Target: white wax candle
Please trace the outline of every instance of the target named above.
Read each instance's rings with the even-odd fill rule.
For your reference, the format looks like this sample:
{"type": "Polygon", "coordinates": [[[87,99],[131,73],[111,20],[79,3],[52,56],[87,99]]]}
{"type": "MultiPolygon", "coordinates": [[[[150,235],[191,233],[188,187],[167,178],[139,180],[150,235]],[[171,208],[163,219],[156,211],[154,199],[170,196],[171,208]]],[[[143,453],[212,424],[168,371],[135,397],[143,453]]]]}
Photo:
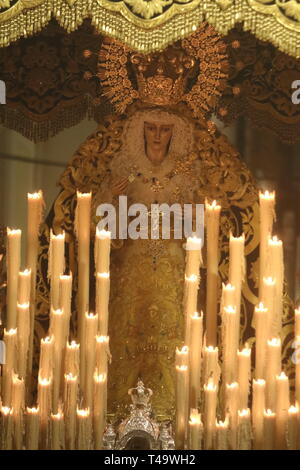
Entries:
{"type": "Polygon", "coordinates": [[[51,409],[51,394],[52,378],[43,378],[39,377],[38,382],[38,404],[40,412],[40,428],[39,432],[40,438],[40,447],[43,449],[47,449],[49,444],[49,431],[48,426],[50,417],[51,409]]]}
{"type": "Polygon", "coordinates": [[[266,406],[268,409],[275,410],[276,406],[276,376],[280,374],[281,370],[281,342],[279,338],[273,338],[267,341],[266,379],[266,406]]]}
{"type": "Polygon", "coordinates": [[[189,450],[201,450],[202,446],[203,424],[201,420],[201,415],[198,411],[197,409],[191,409],[189,424],[189,450]]]}
{"type": "Polygon", "coordinates": [[[51,450],[59,450],[64,449],[64,416],[63,412],[59,409],[58,413],[54,414],[51,413],[51,450]]]}
{"type": "Polygon", "coordinates": [[[226,410],[228,410],[229,418],[230,422],[229,435],[229,443],[230,449],[235,450],[237,449],[237,443],[238,421],[238,414],[239,392],[239,385],[236,381],[230,384],[226,384],[226,393],[225,397],[226,401],[226,410]]]}
{"type": "Polygon", "coordinates": [[[74,376],[79,376],[79,365],[80,345],[75,341],[71,341],[71,343],[68,342],[66,347],[65,362],[65,371],[68,375],[70,373],[74,376]]]}
{"type": "Polygon", "coordinates": [[[266,384],[265,380],[261,379],[253,380],[253,392],[252,415],[252,421],[254,437],[254,448],[257,450],[261,450],[263,441],[264,433],[264,420],[265,398],[265,394],[266,384]]]}
{"type": "Polygon", "coordinates": [[[96,229],[95,252],[95,259],[96,271],[101,273],[105,272],[109,272],[110,258],[111,236],[111,232],[104,230],[100,230],[96,229]]]}
{"type": "Polygon", "coordinates": [[[283,371],[281,374],[276,377],[276,432],[275,439],[276,449],[281,449],[285,450],[287,447],[286,437],[286,433],[288,422],[288,410],[290,405],[289,400],[289,381],[287,377],[283,371]]]}
{"type": "Polygon", "coordinates": [[[25,269],[24,271],[20,271],[18,277],[18,303],[21,304],[25,304],[30,302],[31,279],[31,270],[29,269],[25,269]]]}
{"type": "Polygon", "coordinates": [[[98,328],[101,336],[107,336],[108,330],[109,303],[110,283],[110,277],[109,273],[97,273],[96,278],[96,312],[98,316],[98,320],[99,324],[98,328]]]}
{"type": "Polygon", "coordinates": [[[91,430],[90,409],[77,409],[77,444],[76,449],[81,450],[89,450],[91,446],[91,430]]]}
{"type": "Polygon", "coordinates": [[[195,237],[188,237],[186,244],[186,269],[185,271],[186,277],[191,277],[189,276],[196,275],[199,279],[200,267],[202,263],[201,249],[202,245],[202,239],[195,237]]]}
{"type": "Polygon", "coordinates": [[[47,336],[46,338],[42,339],[41,340],[40,356],[39,367],[39,377],[44,378],[52,378],[53,376],[53,372],[54,350],[54,340],[53,336],[47,336]]]}
{"type": "Polygon", "coordinates": [[[237,317],[237,321],[240,325],[240,313],[241,295],[242,283],[244,278],[245,270],[245,260],[244,251],[245,239],[245,235],[243,234],[239,237],[235,237],[230,233],[229,248],[229,283],[235,287],[235,299],[234,306],[236,307],[237,317]]]}
{"type": "Polygon", "coordinates": [[[50,332],[53,337],[54,341],[53,352],[53,385],[52,389],[53,393],[53,397],[52,406],[54,414],[58,414],[58,406],[60,395],[61,388],[62,366],[63,350],[64,346],[65,323],[64,312],[60,309],[54,310],[52,307],[50,317],[50,332]]]}
{"type": "Polygon", "coordinates": [[[175,441],[176,449],[185,449],[185,442],[187,426],[188,418],[188,367],[185,365],[176,365],[176,408],[175,441]]]}
{"type": "Polygon", "coordinates": [[[93,416],[94,434],[94,445],[96,450],[102,449],[103,445],[103,435],[105,427],[106,413],[107,404],[106,406],[107,390],[106,392],[107,384],[107,378],[106,374],[100,374],[94,373],[94,403],[93,401],[94,408],[93,416]]]}
{"type": "Polygon", "coordinates": [[[272,332],[273,331],[272,327],[272,323],[275,309],[276,291],[276,281],[271,277],[267,277],[269,278],[263,278],[262,289],[262,295],[261,299],[268,311],[268,316],[267,335],[267,339],[271,339],[273,337],[272,332]]]}
{"type": "Polygon", "coordinates": [[[16,355],[17,333],[17,329],[12,329],[8,330],[4,329],[4,340],[6,352],[5,363],[3,367],[3,403],[6,407],[11,405],[12,391],[12,375],[14,370],[16,366],[16,355]]]}
{"type": "Polygon", "coordinates": [[[269,409],[265,410],[264,411],[264,425],[263,440],[263,444],[262,449],[265,450],[272,450],[274,449],[275,437],[275,428],[276,414],[269,409]]]}
{"type": "Polygon", "coordinates": [[[96,338],[96,370],[98,375],[102,374],[106,374],[107,376],[107,369],[108,359],[110,358],[109,347],[109,337],[107,336],[101,336],[97,335],[96,338]]]}
{"type": "Polygon", "coordinates": [[[61,275],[59,280],[60,286],[60,297],[59,302],[60,308],[64,314],[64,331],[63,336],[64,340],[64,346],[68,340],[70,327],[71,313],[71,308],[72,286],[72,272],[68,275],[61,275]]]}
{"type": "Polygon", "coordinates": [[[27,407],[25,420],[26,422],[26,430],[25,435],[26,449],[29,450],[38,450],[39,436],[39,409],[40,408],[36,407],[31,408],[27,407]]]}
{"type": "Polygon", "coordinates": [[[218,353],[219,351],[217,347],[207,346],[209,347],[204,347],[203,358],[203,383],[208,383],[210,378],[214,383],[218,386],[220,375],[220,367],[218,361],[218,353]]]}
{"type": "Polygon", "coordinates": [[[268,240],[272,233],[273,223],[275,217],[275,213],[274,209],[275,205],[275,192],[264,191],[264,193],[260,192],[259,194],[260,210],[260,251],[259,255],[260,267],[260,284],[259,295],[262,300],[263,278],[267,276],[267,246],[268,240]]]}
{"type": "Polygon", "coordinates": [[[239,317],[235,306],[223,307],[222,322],[222,337],[223,355],[222,372],[224,383],[231,383],[237,380],[237,354],[239,347],[239,317]]]}
{"type": "Polygon", "coordinates": [[[17,369],[18,373],[21,377],[26,378],[27,374],[28,357],[29,349],[30,327],[30,314],[29,303],[21,304],[18,303],[17,308],[17,369]]]}
{"type": "Polygon", "coordinates": [[[229,444],[228,438],[229,428],[229,417],[227,413],[225,420],[216,422],[216,444],[215,446],[216,450],[228,450],[229,444]]]}
{"type": "Polygon", "coordinates": [[[251,348],[246,344],[244,349],[242,351],[238,351],[237,356],[238,354],[238,373],[239,395],[239,410],[247,409],[248,405],[248,401],[249,389],[251,374],[251,348]]]}
{"type": "Polygon", "coordinates": [[[243,409],[238,411],[238,449],[241,450],[251,450],[252,443],[251,424],[251,415],[249,407],[248,409],[243,409]]]}
{"type": "Polygon", "coordinates": [[[282,322],[283,306],[283,292],[284,272],[283,253],[283,249],[282,242],[276,236],[269,239],[268,242],[268,268],[269,270],[268,275],[273,277],[276,283],[275,288],[274,311],[272,312],[272,316],[270,320],[271,332],[272,337],[277,336],[281,333],[282,322]]]}
{"type": "Polygon", "coordinates": [[[184,293],[184,306],[185,328],[185,343],[188,344],[190,343],[190,334],[191,324],[190,326],[191,317],[197,309],[197,300],[198,296],[199,280],[197,275],[194,274],[190,276],[185,276],[184,293]]]}
{"type": "Polygon", "coordinates": [[[216,416],[217,394],[217,386],[213,383],[212,379],[209,379],[207,384],[204,387],[204,449],[208,450],[213,448],[213,444],[215,436],[216,426],[216,416]]]}
{"type": "Polygon", "coordinates": [[[16,328],[17,322],[17,308],[18,286],[18,277],[20,268],[21,250],[21,230],[14,230],[7,228],[7,297],[7,329],[12,329],[16,328]]]}
{"type": "Polygon", "coordinates": [[[214,201],[210,205],[206,200],[205,205],[206,228],[207,256],[207,278],[206,301],[206,329],[207,345],[217,346],[217,313],[218,291],[218,266],[219,254],[218,250],[219,240],[219,225],[221,206],[214,201]]]}
{"type": "Polygon", "coordinates": [[[76,443],[76,407],[78,392],[78,377],[71,374],[73,373],[69,373],[64,375],[65,380],[64,389],[64,394],[65,428],[65,432],[66,448],[69,450],[74,450],[76,443]]]}
{"type": "Polygon", "coordinates": [[[287,438],[288,450],[297,450],[298,448],[299,434],[300,434],[299,429],[299,407],[297,402],[295,406],[290,406],[288,412],[288,433],[287,438]]]}
{"type": "Polygon", "coordinates": [[[86,341],[84,345],[85,349],[85,371],[86,375],[85,377],[84,400],[87,408],[91,410],[93,409],[93,376],[95,369],[96,340],[97,331],[98,323],[98,316],[93,314],[88,314],[88,312],[85,316],[85,323],[86,341]]]}
{"type": "Polygon", "coordinates": [[[190,389],[189,398],[189,408],[197,408],[199,404],[200,398],[201,376],[201,355],[202,347],[203,325],[203,313],[200,317],[197,312],[191,317],[191,330],[189,352],[190,350],[189,361],[190,374],[189,385],[190,389]]]}
{"type": "Polygon", "coordinates": [[[3,406],[1,406],[1,428],[0,441],[1,449],[4,450],[12,450],[13,442],[13,409],[9,407],[3,406]]]}
{"type": "Polygon", "coordinates": [[[51,282],[51,304],[52,308],[57,309],[59,308],[59,292],[60,276],[64,273],[65,265],[64,251],[65,239],[65,233],[54,235],[51,229],[50,234],[50,240],[48,262],[48,276],[51,282]]]}
{"type": "Polygon", "coordinates": [[[255,325],[256,345],[255,352],[256,350],[255,359],[255,373],[256,379],[265,379],[266,367],[266,353],[268,333],[268,310],[261,301],[255,309],[254,318],[255,325]]]}
{"type": "MultiPolygon", "coordinates": [[[[29,348],[28,369],[30,374],[32,370],[33,349],[34,335],[34,325],[36,302],[36,281],[37,265],[39,244],[38,239],[40,227],[43,215],[44,203],[42,190],[34,193],[28,193],[27,198],[27,229],[26,252],[26,266],[31,272],[30,305],[30,327],[29,348]]],[[[28,301],[26,300],[19,299],[19,303],[24,303],[28,301]]]]}
{"type": "Polygon", "coordinates": [[[13,426],[14,430],[13,435],[13,443],[14,449],[18,450],[22,450],[23,444],[23,415],[25,399],[25,388],[24,379],[19,379],[17,375],[13,373],[12,384],[12,398],[13,420],[13,426]]]}
{"type": "Polygon", "coordinates": [[[188,368],[189,362],[189,350],[188,346],[184,345],[180,350],[177,346],[176,351],[176,355],[175,362],[176,366],[187,366],[188,368]]]}
{"type": "Polygon", "coordinates": [[[223,308],[232,305],[234,305],[236,296],[235,292],[236,290],[234,286],[229,283],[225,284],[223,282],[222,287],[222,296],[221,307],[221,311],[223,311],[223,308]]]}

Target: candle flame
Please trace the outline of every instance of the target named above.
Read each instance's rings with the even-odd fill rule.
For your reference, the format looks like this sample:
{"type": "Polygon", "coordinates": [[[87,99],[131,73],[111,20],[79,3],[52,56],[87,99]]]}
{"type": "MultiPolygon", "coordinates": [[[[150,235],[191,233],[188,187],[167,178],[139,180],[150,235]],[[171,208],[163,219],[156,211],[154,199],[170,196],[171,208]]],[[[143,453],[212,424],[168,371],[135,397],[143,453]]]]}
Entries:
{"type": "Polygon", "coordinates": [[[264,284],[268,285],[272,286],[270,285],[275,285],[276,282],[275,279],[270,276],[268,277],[264,277],[263,280],[264,284]]]}
{"type": "Polygon", "coordinates": [[[235,290],[235,286],[234,286],[230,283],[224,284],[226,283],[222,283],[222,289],[226,291],[233,291],[235,290]]]}
{"type": "Polygon", "coordinates": [[[91,192],[87,193],[83,193],[77,190],[77,199],[90,199],[91,197],[91,192]]]}
{"type": "Polygon", "coordinates": [[[60,276],[60,280],[63,281],[67,281],[65,282],[70,281],[68,282],[72,281],[72,274],[71,272],[68,274],[61,274],[60,276]]]}
{"type": "Polygon", "coordinates": [[[189,276],[185,275],[185,280],[188,282],[198,282],[198,276],[194,274],[193,274],[189,276]]]}
{"type": "Polygon", "coordinates": [[[1,413],[5,415],[6,416],[7,416],[13,413],[13,409],[9,407],[5,406],[2,406],[1,409],[1,413]]]}
{"type": "Polygon", "coordinates": [[[288,378],[284,371],[282,371],[278,376],[277,374],[276,379],[283,381],[289,380],[288,379],[288,378]]]}
{"type": "Polygon", "coordinates": [[[90,413],[90,412],[89,408],[83,409],[81,409],[77,408],[76,412],[79,417],[85,418],[89,417],[90,413]]]}
{"type": "Polygon", "coordinates": [[[250,417],[250,409],[248,408],[246,409],[238,410],[238,416],[242,418],[250,417]]]}
{"type": "Polygon", "coordinates": [[[109,239],[111,238],[111,232],[104,229],[100,230],[97,227],[96,229],[96,237],[100,239],[100,240],[109,239]]]}
{"type": "Polygon", "coordinates": [[[224,311],[229,314],[236,314],[236,306],[229,305],[229,306],[224,307],[224,311]]]}
{"type": "Polygon", "coordinates": [[[255,307],[255,312],[258,313],[265,313],[269,310],[264,306],[264,303],[263,302],[259,302],[258,306],[255,307]]]}
{"type": "Polygon", "coordinates": [[[67,348],[72,349],[78,349],[80,348],[80,344],[76,343],[76,341],[74,340],[72,340],[71,343],[67,342],[67,348]]]}
{"type": "Polygon", "coordinates": [[[182,372],[187,372],[188,368],[188,366],[186,365],[176,365],[176,370],[182,372]]]}
{"type": "Polygon", "coordinates": [[[215,392],[217,388],[217,387],[212,378],[209,378],[207,384],[204,385],[204,389],[205,393],[206,391],[210,391],[215,392]]]}
{"type": "Polygon", "coordinates": [[[53,339],[53,334],[52,336],[48,336],[42,339],[41,338],[41,343],[46,344],[50,344],[52,343],[54,338],[53,339]]]}
{"type": "Polygon", "coordinates": [[[98,315],[91,312],[89,314],[88,311],[85,315],[85,318],[90,320],[94,320],[94,321],[98,319],[98,315]]]}
{"type": "Polygon", "coordinates": [[[96,342],[99,343],[108,343],[109,341],[109,336],[99,335],[101,336],[97,335],[96,338],[96,342]]]}
{"type": "Polygon", "coordinates": [[[268,410],[264,410],[264,416],[266,417],[270,417],[275,418],[276,414],[270,409],[266,409],[268,410]]]}
{"type": "Polygon", "coordinates": [[[194,320],[202,320],[203,318],[203,313],[202,310],[200,315],[198,312],[194,312],[194,313],[195,314],[191,315],[191,319],[194,320]]]}
{"type": "Polygon", "coordinates": [[[294,415],[298,414],[299,410],[299,407],[297,402],[295,405],[291,405],[288,410],[288,411],[290,415],[294,415]]]}
{"type": "Polygon", "coordinates": [[[101,273],[98,272],[97,274],[97,278],[109,279],[110,275],[110,273],[109,272],[105,272],[101,273]]]}
{"type": "Polygon", "coordinates": [[[96,371],[94,374],[94,379],[95,383],[102,383],[106,382],[107,378],[107,375],[105,373],[99,374],[98,375],[96,371]]]}
{"type": "Polygon", "coordinates": [[[229,384],[226,384],[227,391],[228,390],[234,390],[239,388],[239,384],[237,382],[233,382],[229,384]]]}
{"type": "Polygon", "coordinates": [[[209,203],[206,199],[205,201],[205,208],[208,210],[212,210],[217,211],[221,209],[221,206],[217,204],[217,201],[215,200],[212,201],[212,203],[209,203]]]}
{"type": "Polygon", "coordinates": [[[13,336],[17,334],[17,328],[14,329],[12,328],[8,330],[4,329],[4,336],[13,336]]]}
{"type": "Polygon", "coordinates": [[[17,304],[17,308],[21,310],[26,310],[28,309],[30,304],[28,303],[30,302],[27,302],[22,304],[18,303],[17,304]]]}
{"type": "Polygon", "coordinates": [[[244,348],[240,351],[237,351],[237,354],[240,358],[241,356],[250,357],[251,355],[251,348],[246,344],[244,348]]]}
{"type": "Polygon", "coordinates": [[[43,195],[42,190],[38,190],[40,191],[32,193],[27,193],[27,196],[28,200],[35,200],[42,199],[43,197],[43,195]]]}
{"type": "Polygon", "coordinates": [[[68,382],[76,382],[78,378],[78,376],[76,375],[71,374],[73,373],[67,373],[69,374],[64,374],[65,380],[68,382]]]}
{"type": "Polygon", "coordinates": [[[267,189],[264,193],[260,191],[259,193],[259,197],[260,199],[273,200],[275,199],[275,191],[269,192],[267,189]]]}
{"type": "Polygon", "coordinates": [[[54,414],[51,413],[51,419],[54,421],[59,421],[63,419],[64,415],[62,411],[58,411],[58,413],[54,414]]]}
{"type": "Polygon", "coordinates": [[[235,237],[231,232],[230,234],[230,241],[231,243],[235,242],[235,243],[239,242],[240,243],[244,243],[245,241],[245,236],[244,232],[241,236],[235,237]]]}
{"type": "Polygon", "coordinates": [[[64,231],[61,233],[57,235],[56,236],[53,232],[51,228],[50,235],[50,239],[51,241],[58,240],[65,240],[65,231],[64,231]]]}
{"type": "Polygon", "coordinates": [[[38,380],[39,385],[43,386],[47,387],[45,386],[50,386],[52,380],[50,379],[52,378],[46,379],[48,378],[43,378],[39,377],[38,380]]]}
{"type": "Polygon", "coordinates": [[[194,425],[200,425],[202,424],[201,419],[201,415],[198,411],[197,409],[191,409],[189,424],[193,426],[194,425]]]}
{"type": "Polygon", "coordinates": [[[31,407],[33,408],[28,407],[26,408],[27,414],[37,415],[39,412],[39,407],[31,407]]]}
{"type": "Polygon", "coordinates": [[[187,355],[189,351],[189,347],[186,345],[184,345],[180,350],[177,346],[176,350],[176,354],[180,355],[183,354],[187,355]]]}
{"type": "Polygon", "coordinates": [[[208,354],[217,354],[218,352],[218,347],[215,347],[211,345],[210,346],[206,346],[205,349],[205,353],[208,354]]]}
{"type": "Polygon", "coordinates": [[[272,338],[272,339],[267,341],[268,345],[271,347],[279,347],[281,346],[281,342],[280,338],[272,338]]]}
{"type": "Polygon", "coordinates": [[[227,429],[229,426],[229,418],[227,414],[226,417],[224,421],[217,421],[216,419],[216,428],[221,429],[227,429]]]}
{"type": "Polygon", "coordinates": [[[295,315],[300,315],[300,307],[299,307],[295,309],[295,315]]]}
{"type": "Polygon", "coordinates": [[[27,268],[25,270],[21,271],[19,271],[19,276],[21,277],[25,276],[23,277],[29,277],[31,274],[31,269],[27,268]]]}
{"type": "Polygon", "coordinates": [[[12,229],[8,227],[7,228],[7,236],[10,237],[21,236],[21,230],[19,229],[12,229]]]}
{"type": "Polygon", "coordinates": [[[263,379],[253,379],[253,386],[256,385],[260,387],[265,387],[266,383],[267,382],[263,379]]]}

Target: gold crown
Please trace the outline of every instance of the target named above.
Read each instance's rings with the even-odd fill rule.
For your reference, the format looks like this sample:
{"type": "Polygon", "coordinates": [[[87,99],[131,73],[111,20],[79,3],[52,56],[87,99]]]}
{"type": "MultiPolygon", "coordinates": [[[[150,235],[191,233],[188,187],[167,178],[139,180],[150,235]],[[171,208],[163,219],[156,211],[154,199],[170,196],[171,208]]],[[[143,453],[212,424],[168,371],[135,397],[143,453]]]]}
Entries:
{"type": "Polygon", "coordinates": [[[146,78],[142,74],[138,74],[137,77],[139,96],[141,101],[147,104],[162,106],[174,105],[180,102],[183,98],[185,81],[183,77],[181,76],[175,80],[162,74],[157,74],[151,77],[146,78]]]}

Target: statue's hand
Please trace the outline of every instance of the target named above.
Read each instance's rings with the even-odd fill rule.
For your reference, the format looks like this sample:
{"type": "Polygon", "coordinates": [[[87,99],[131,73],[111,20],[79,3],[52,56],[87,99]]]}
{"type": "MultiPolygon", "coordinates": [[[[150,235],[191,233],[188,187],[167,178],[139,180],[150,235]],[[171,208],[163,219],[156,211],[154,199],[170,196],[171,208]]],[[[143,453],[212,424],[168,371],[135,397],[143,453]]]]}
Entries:
{"type": "Polygon", "coordinates": [[[112,192],[114,196],[118,196],[126,193],[129,182],[127,177],[123,177],[123,178],[113,182],[112,187],[112,192]]]}

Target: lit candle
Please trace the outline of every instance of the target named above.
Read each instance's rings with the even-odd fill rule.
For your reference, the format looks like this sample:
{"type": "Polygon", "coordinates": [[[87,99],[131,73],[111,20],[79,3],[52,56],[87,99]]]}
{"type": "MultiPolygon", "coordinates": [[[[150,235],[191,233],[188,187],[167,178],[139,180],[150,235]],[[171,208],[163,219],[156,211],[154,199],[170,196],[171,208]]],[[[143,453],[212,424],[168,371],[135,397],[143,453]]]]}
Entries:
{"type": "Polygon", "coordinates": [[[264,193],[260,192],[259,194],[260,210],[260,251],[259,255],[260,265],[260,284],[259,295],[262,300],[263,278],[267,276],[267,252],[268,240],[272,233],[273,226],[273,222],[275,217],[275,192],[264,191],[264,193]]]}
{"type": "Polygon", "coordinates": [[[223,355],[222,372],[224,383],[231,383],[237,380],[237,352],[239,348],[239,325],[237,312],[236,307],[230,306],[224,306],[223,310],[222,321],[222,337],[223,355]]]}
{"type": "Polygon", "coordinates": [[[97,273],[96,278],[96,312],[98,316],[99,328],[99,332],[101,336],[107,336],[108,330],[108,318],[109,312],[108,308],[109,304],[110,280],[110,276],[108,272],[102,273],[97,273]]]}
{"type": "Polygon", "coordinates": [[[189,352],[190,350],[189,361],[190,374],[189,383],[190,390],[189,397],[190,403],[188,408],[197,408],[199,404],[200,398],[201,374],[201,355],[202,347],[203,325],[203,313],[200,317],[197,312],[191,317],[191,330],[189,352]]]}
{"type": "Polygon", "coordinates": [[[95,250],[95,258],[96,272],[105,273],[109,272],[110,258],[111,236],[111,232],[104,230],[99,230],[97,227],[96,231],[95,250]]]}
{"type": "Polygon", "coordinates": [[[223,311],[224,306],[228,307],[226,306],[234,305],[236,296],[235,291],[236,290],[234,286],[229,283],[225,284],[223,282],[222,287],[222,292],[221,307],[221,311],[223,311]]]}
{"type": "Polygon", "coordinates": [[[276,377],[276,432],[275,439],[276,449],[284,450],[287,448],[286,437],[286,433],[288,421],[288,410],[290,405],[289,400],[289,381],[287,377],[283,371],[281,374],[276,377]]]}
{"type": "Polygon", "coordinates": [[[189,450],[201,450],[202,446],[202,442],[203,426],[201,419],[201,415],[198,411],[197,409],[191,409],[189,424],[189,450]]]}
{"type": "Polygon", "coordinates": [[[255,309],[254,318],[256,334],[255,363],[255,373],[256,379],[264,379],[266,371],[266,350],[268,334],[268,310],[261,301],[255,309]]]}
{"type": "Polygon", "coordinates": [[[98,375],[103,374],[107,374],[107,367],[108,359],[110,358],[109,347],[109,337],[107,336],[101,336],[97,335],[96,338],[96,367],[97,373],[98,375]]]}
{"type": "Polygon", "coordinates": [[[240,313],[241,295],[242,283],[244,278],[245,270],[245,260],[244,251],[245,239],[245,235],[243,234],[239,237],[235,237],[230,233],[229,250],[229,283],[235,287],[235,301],[233,305],[236,307],[237,320],[238,326],[240,323],[240,313]]]}
{"type": "Polygon", "coordinates": [[[49,438],[48,433],[48,422],[50,417],[51,409],[51,392],[52,378],[43,378],[39,377],[38,382],[38,404],[40,412],[40,432],[39,430],[40,438],[40,447],[43,449],[47,449],[49,444],[48,439],[49,438]]]}
{"type": "Polygon", "coordinates": [[[74,450],[76,443],[76,407],[78,392],[78,377],[69,373],[64,375],[65,380],[64,393],[65,428],[66,448],[69,450],[74,450]]]}
{"type": "Polygon", "coordinates": [[[275,428],[276,414],[269,409],[265,410],[264,411],[264,423],[263,444],[263,450],[273,450],[274,448],[275,434],[275,428]]]}
{"type": "Polygon", "coordinates": [[[205,205],[206,229],[207,253],[207,280],[206,303],[206,326],[207,344],[213,346],[217,346],[217,312],[218,290],[218,265],[219,251],[218,247],[219,241],[219,225],[221,206],[214,201],[210,205],[206,200],[205,205]]]}
{"type": "Polygon", "coordinates": [[[18,303],[17,308],[17,371],[21,377],[26,378],[26,374],[28,361],[29,343],[30,331],[30,316],[29,303],[21,304],[18,303]]]}
{"type": "Polygon", "coordinates": [[[188,367],[185,365],[176,365],[176,418],[175,439],[176,449],[184,449],[185,445],[185,441],[186,433],[188,418],[188,367]]]}
{"type": "Polygon", "coordinates": [[[107,382],[107,378],[106,374],[100,374],[94,373],[94,410],[93,414],[94,436],[94,445],[96,450],[101,450],[103,446],[103,435],[105,427],[106,413],[107,404],[105,403],[107,394],[106,392],[107,382]]]}
{"type": "Polygon", "coordinates": [[[251,415],[250,410],[248,407],[247,409],[243,409],[238,411],[238,450],[251,450],[252,443],[251,426],[251,415]]]}
{"type": "Polygon", "coordinates": [[[27,198],[27,229],[26,252],[26,266],[31,272],[31,279],[30,300],[25,300],[19,299],[19,303],[24,303],[28,301],[30,302],[30,328],[29,347],[28,370],[30,375],[32,368],[33,348],[34,336],[34,325],[36,302],[36,280],[37,266],[39,243],[38,239],[40,226],[43,216],[44,202],[42,190],[34,193],[28,193],[27,198]]]}
{"type": "Polygon", "coordinates": [[[248,405],[248,401],[249,389],[251,374],[251,348],[246,344],[244,349],[242,351],[238,351],[237,356],[238,354],[238,373],[239,395],[239,410],[247,409],[248,405]]]}
{"type": "Polygon", "coordinates": [[[24,271],[20,271],[18,277],[18,303],[21,304],[25,304],[30,302],[31,277],[31,270],[29,269],[25,269],[24,271]]]}
{"type": "Polygon", "coordinates": [[[7,227],[7,257],[6,255],[7,263],[7,329],[12,329],[16,328],[17,324],[17,308],[18,286],[18,277],[20,268],[21,250],[21,230],[13,230],[7,227]]]}
{"type": "Polygon", "coordinates": [[[98,323],[98,315],[90,314],[87,313],[85,316],[85,323],[86,321],[85,330],[86,334],[85,353],[85,370],[86,374],[85,381],[84,399],[87,409],[88,407],[91,411],[93,407],[93,375],[95,370],[96,340],[97,331],[98,323]]]}
{"type": "Polygon", "coordinates": [[[268,268],[269,270],[268,275],[273,277],[276,283],[275,285],[274,302],[274,309],[271,313],[271,317],[270,321],[271,331],[270,333],[272,337],[277,336],[281,333],[282,322],[283,306],[283,292],[284,272],[283,253],[283,249],[282,242],[276,236],[269,239],[268,242],[268,268]]]}
{"type": "Polygon", "coordinates": [[[281,370],[281,342],[279,338],[273,338],[267,341],[267,358],[266,365],[267,363],[266,372],[266,406],[268,409],[275,410],[276,406],[276,376],[280,374],[281,370]]]}
{"type": "Polygon", "coordinates": [[[288,412],[288,433],[287,438],[288,450],[297,450],[297,446],[299,438],[299,407],[297,402],[295,406],[290,406],[288,412]]]}
{"type": "Polygon", "coordinates": [[[218,361],[218,349],[217,347],[207,346],[209,347],[204,347],[203,360],[203,383],[208,383],[209,379],[212,379],[213,383],[217,385],[218,386],[220,375],[220,367],[218,361]]]}
{"type": "Polygon", "coordinates": [[[228,450],[229,442],[228,443],[229,422],[229,417],[227,413],[225,420],[216,422],[216,444],[215,446],[216,450],[228,450]]]}
{"type": "Polygon", "coordinates": [[[27,407],[25,420],[26,422],[26,428],[25,437],[26,449],[29,450],[38,450],[39,434],[39,409],[40,408],[36,407],[31,408],[27,407]]]}
{"type": "Polygon", "coordinates": [[[185,273],[186,277],[191,277],[189,276],[196,275],[199,279],[200,268],[202,261],[201,253],[202,241],[201,239],[194,236],[195,237],[188,237],[186,244],[186,268],[185,273]]]}
{"type": "Polygon", "coordinates": [[[216,416],[217,394],[217,387],[214,383],[212,379],[209,379],[207,384],[204,387],[204,449],[209,450],[213,448],[213,444],[215,436],[216,426],[216,416]]]}
{"type": "Polygon", "coordinates": [[[71,343],[68,342],[66,347],[65,362],[65,369],[66,373],[70,373],[74,376],[79,376],[79,365],[80,349],[80,345],[75,341],[71,341],[71,343]]]}
{"type": "Polygon", "coordinates": [[[48,276],[51,281],[51,304],[52,308],[57,309],[59,308],[59,298],[60,276],[64,273],[65,265],[64,251],[65,247],[65,233],[54,235],[51,229],[50,234],[50,240],[48,262],[48,276]]]}
{"type": "Polygon", "coordinates": [[[13,412],[12,408],[4,406],[1,406],[1,428],[0,439],[1,449],[4,450],[12,450],[13,438],[13,412]]]}
{"type": "Polygon", "coordinates": [[[275,307],[275,299],[276,285],[276,281],[271,277],[267,277],[269,278],[263,278],[262,289],[262,295],[261,299],[268,311],[267,339],[271,339],[272,337],[272,320],[274,315],[275,307]]]}
{"type": "Polygon", "coordinates": [[[64,325],[63,344],[65,345],[68,340],[69,334],[71,314],[71,307],[72,285],[72,272],[68,275],[60,275],[60,298],[59,302],[60,308],[64,314],[64,325]]]}
{"type": "Polygon", "coordinates": [[[175,363],[176,361],[176,366],[187,366],[188,368],[189,362],[189,350],[188,346],[184,345],[180,350],[177,346],[176,351],[176,358],[175,363]]]}
{"type": "Polygon", "coordinates": [[[88,450],[90,449],[91,439],[91,428],[90,413],[89,409],[78,409],[77,407],[77,444],[76,449],[79,450],[88,450]]]}
{"type": "Polygon", "coordinates": [[[16,359],[17,330],[18,329],[12,329],[8,330],[4,329],[4,341],[5,345],[6,353],[5,363],[3,367],[3,403],[6,407],[11,405],[12,391],[12,375],[16,365],[15,363],[16,359]]]}
{"type": "Polygon", "coordinates": [[[261,379],[253,380],[253,392],[252,415],[252,421],[254,437],[254,448],[257,450],[262,450],[262,446],[264,434],[264,420],[265,398],[265,394],[266,384],[265,380],[261,379]]]}
{"type": "Polygon", "coordinates": [[[49,337],[49,336],[41,340],[40,354],[39,369],[39,376],[42,378],[52,378],[53,374],[54,349],[54,340],[53,336],[49,337]]]}
{"type": "Polygon", "coordinates": [[[237,442],[238,420],[238,413],[239,391],[239,384],[236,382],[232,382],[234,383],[226,384],[226,393],[225,397],[226,403],[226,410],[228,410],[229,418],[230,422],[229,433],[229,445],[231,450],[237,450],[237,442]]]}
{"type": "Polygon", "coordinates": [[[51,450],[59,450],[64,449],[64,416],[61,410],[60,410],[55,414],[51,414],[51,450]]]}
{"type": "Polygon", "coordinates": [[[13,373],[12,384],[12,398],[13,420],[13,445],[16,450],[22,450],[23,438],[23,414],[25,398],[25,392],[24,379],[19,379],[17,375],[13,373]]]}
{"type": "Polygon", "coordinates": [[[190,331],[191,327],[190,323],[191,321],[191,317],[197,309],[197,303],[199,283],[199,279],[197,275],[194,274],[190,276],[185,276],[184,293],[184,307],[185,329],[185,343],[190,345],[190,331]]]}
{"type": "MultiPolygon", "coordinates": [[[[81,193],[77,190],[77,204],[75,216],[75,230],[78,242],[78,292],[77,297],[78,319],[78,335],[80,344],[83,344],[85,338],[85,334],[84,330],[85,326],[85,315],[89,310],[89,286],[90,264],[90,229],[91,207],[91,193],[81,193]]],[[[81,366],[83,375],[85,374],[84,367],[83,347],[81,350],[81,366]]]]}
{"type": "Polygon", "coordinates": [[[64,335],[65,321],[64,314],[63,310],[59,309],[55,310],[52,307],[50,317],[50,332],[53,337],[54,341],[53,352],[53,397],[52,407],[54,414],[58,414],[58,405],[60,394],[61,387],[62,367],[62,356],[64,344],[64,335]]]}

